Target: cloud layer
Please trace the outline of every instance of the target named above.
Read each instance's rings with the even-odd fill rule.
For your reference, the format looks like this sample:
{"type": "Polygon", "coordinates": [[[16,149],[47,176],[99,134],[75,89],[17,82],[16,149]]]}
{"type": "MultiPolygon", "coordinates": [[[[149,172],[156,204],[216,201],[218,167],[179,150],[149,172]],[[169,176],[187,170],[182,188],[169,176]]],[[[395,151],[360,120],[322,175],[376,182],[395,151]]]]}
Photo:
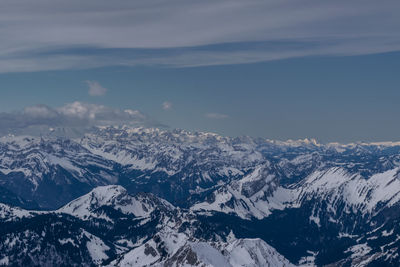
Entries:
{"type": "Polygon", "coordinates": [[[38,105],[30,107],[26,107],[23,111],[8,113],[4,112],[0,113],[0,135],[15,134],[41,134],[59,128],[63,131],[73,131],[80,133],[94,126],[130,125],[131,126],[162,126],[137,110],[133,110],[129,109],[123,110],[116,109],[100,105],[77,102],[73,102],[57,108],[52,108],[45,105],[38,105]]]}
{"type": "Polygon", "coordinates": [[[374,0],[334,1],[307,0],[295,1],[255,1],[223,0],[187,1],[177,0],[165,1],[157,0],[151,1],[97,0],[83,1],[73,0],[64,2],[51,0],[3,0],[0,4],[0,14],[1,22],[0,35],[2,39],[0,46],[0,72],[11,72],[89,68],[109,66],[162,65],[181,67],[257,62],[287,58],[321,55],[354,55],[396,51],[400,50],[400,35],[398,35],[400,2],[393,0],[379,2],[374,0]]]}

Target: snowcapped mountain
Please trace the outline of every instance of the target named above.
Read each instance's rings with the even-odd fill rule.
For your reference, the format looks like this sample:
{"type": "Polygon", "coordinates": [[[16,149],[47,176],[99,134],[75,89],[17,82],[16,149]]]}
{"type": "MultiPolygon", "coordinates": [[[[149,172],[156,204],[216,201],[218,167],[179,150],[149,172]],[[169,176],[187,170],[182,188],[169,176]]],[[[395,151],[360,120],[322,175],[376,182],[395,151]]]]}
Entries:
{"type": "Polygon", "coordinates": [[[102,212],[105,207],[115,209],[125,214],[137,217],[147,217],[154,211],[155,207],[160,208],[162,207],[168,210],[175,209],[172,205],[166,201],[148,194],[139,194],[134,197],[128,194],[126,190],[122,187],[117,185],[105,186],[96,188],[89,193],[69,203],[65,206],[58,210],[57,212],[69,214],[84,220],[89,220],[95,218],[113,221],[102,212]]]}
{"type": "Polygon", "coordinates": [[[197,203],[190,208],[194,211],[214,211],[223,212],[228,214],[232,213],[244,219],[250,219],[253,217],[261,219],[271,214],[274,209],[282,210],[295,204],[295,193],[288,189],[279,185],[279,181],[274,173],[266,166],[259,166],[251,173],[245,176],[241,179],[235,180],[228,184],[220,187],[206,197],[206,202],[197,203]]]}
{"type": "Polygon", "coordinates": [[[6,229],[1,229],[0,246],[0,264],[23,265],[66,265],[70,266],[87,265],[128,266],[184,266],[291,266],[293,265],[273,248],[260,239],[237,239],[232,233],[226,237],[218,237],[219,241],[212,242],[202,239],[195,235],[196,216],[176,208],[167,202],[150,194],[130,195],[120,186],[103,186],[95,189],[89,193],[69,203],[58,211],[39,212],[29,211],[8,207],[4,204],[1,208],[1,218],[6,229]]]}
{"type": "MultiPolygon", "coordinates": [[[[194,205],[190,210],[206,216],[214,216],[221,212],[230,216],[239,217],[249,222],[238,221],[244,226],[229,225],[239,232],[247,231],[246,235],[256,235],[261,236],[277,245],[281,252],[286,248],[284,242],[290,240],[294,243],[292,249],[308,247],[315,254],[321,253],[321,245],[326,255],[319,254],[320,262],[312,262],[320,265],[330,263],[331,259],[326,262],[324,258],[336,258],[336,264],[341,265],[349,264],[358,266],[386,264],[396,266],[399,260],[400,230],[398,225],[400,206],[400,191],[399,168],[375,174],[367,179],[358,174],[351,173],[347,170],[339,167],[317,170],[299,182],[289,185],[279,185],[278,180],[266,167],[260,167],[250,174],[241,179],[221,187],[210,194],[205,201],[194,205]],[[322,243],[324,239],[330,240],[331,244],[343,246],[343,251],[332,251],[322,243]],[[286,235],[288,240],[280,240],[280,235],[286,235]],[[299,241],[299,237],[309,239],[309,242],[299,241]],[[287,227],[294,227],[298,229],[287,232],[287,227]],[[257,231],[249,231],[245,228],[255,228],[257,231]],[[260,227],[273,227],[267,231],[260,227]],[[389,251],[383,250],[388,246],[389,251]]],[[[298,257],[291,258],[288,254],[282,253],[294,262],[301,262],[302,258],[298,257]]],[[[224,221],[229,219],[222,217],[224,221]]]]}
{"type": "MultiPolygon", "coordinates": [[[[359,174],[353,174],[342,168],[336,167],[316,171],[299,182],[288,186],[281,186],[274,173],[262,166],[243,178],[235,181],[214,191],[205,202],[195,204],[191,210],[210,210],[228,213],[234,213],[240,217],[249,219],[253,217],[261,219],[270,215],[273,211],[299,207],[306,202],[312,202],[319,203],[323,201],[327,203],[327,209],[336,216],[340,216],[339,211],[346,214],[353,213],[360,213],[364,216],[374,216],[383,210],[400,203],[400,167],[373,175],[367,180],[359,174]]],[[[312,218],[318,225],[319,217],[314,213],[312,218]]]]}
{"type": "Polygon", "coordinates": [[[398,266],[400,262],[400,143],[392,143],[321,144],[311,139],[282,142],[250,137],[232,138],[209,133],[192,133],[187,131],[121,127],[101,127],[80,138],[9,136],[0,138],[0,200],[1,222],[5,224],[0,241],[0,263],[59,265],[63,261],[68,265],[153,266],[269,266],[311,265],[360,266],[398,266]]]}
{"type": "Polygon", "coordinates": [[[157,129],[131,129],[101,128],[95,132],[77,140],[45,137],[3,137],[0,141],[0,186],[16,194],[26,201],[34,201],[39,207],[54,209],[88,192],[95,187],[108,184],[121,184],[131,192],[152,192],[174,203],[185,203],[192,191],[201,191],[205,188],[212,187],[219,183],[239,177],[264,159],[260,153],[254,150],[254,146],[233,142],[229,139],[212,134],[193,134],[183,131],[170,132],[157,129]]]}
{"type": "Polygon", "coordinates": [[[5,189],[15,194],[25,202],[29,201],[43,208],[54,208],[62,205],[74,198],[86,193],[95,186],[108,184],[117,182],[110,163],[101,158],[94,155],[78,144],[71,140],[59,139],[46,139],[30,137],[4,137],[0,139],[0,187],[5,189]]]}
{"type": "Polygon", "coordinates": [[[373,174],[392,169],[400,164],[400,147],[397,143],[357,144],[342,145],[338,144],[320,145],[314,140],[279,142],[264,139],[244,138],[229,138],[210,133],[192,133],[181,130],[168,131],[159,129],[102,127],[78,139],[71,139],[52,137],[7,136],[0,138],[0,190],[8,193],[7,199],[16,199],[8,204],[32,208],[55,209],[101,185],[120,184],[132,193],[143,192],[152,192],[176,205],[188,207],[202,198],[203,193],[242,178],[253,171],[261,165],[270,164],[280,183],[293,183],[299,181],[316,170],[332,167],[341,167],[352,173],[357,173],[367,178],[373,174]]]}
{"type": "Polygon", "coordinates": [[[230,237],[226,242],[221,241],[209,243],[192,238],[189,238],[186,234],[178,233],[170,229],[167,230],[163,229],[152,239],[127,253],[119,260],[112,262],[113,265],[124,266],[146,266],[150,265],[159,266],[221,266],[225,267],[242,266],[277,266],[288,267],[293,265],[273,248],[260,239],[238,239],[234,237],[230,237]],[[159,249],[161,244],[162,250],[159,249]]]}

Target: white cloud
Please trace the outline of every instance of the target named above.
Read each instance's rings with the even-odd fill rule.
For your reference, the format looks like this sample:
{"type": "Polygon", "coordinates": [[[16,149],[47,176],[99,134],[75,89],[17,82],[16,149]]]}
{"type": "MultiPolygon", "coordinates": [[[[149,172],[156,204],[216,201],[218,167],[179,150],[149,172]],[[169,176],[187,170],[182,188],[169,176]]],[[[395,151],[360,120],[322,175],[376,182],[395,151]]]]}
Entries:
{"type": "Polygon", "coordinates": [[[165,110],[170,110],[172,107],[172,103],[168,101],[166,101],[162,103],[162,108],[165,110]]]}
{"type": "Polygon", "coordinates": [[[78,132],[96,126],[130,125],[131,126],[159,126],[161,125],[139,111],[130,109],[122,110],[100,105],[79,102],[68,103],[60,107],[54,108],[43,105],[39,105],[30,107],[26,107],[23,111],[9,113],[5,112],[0,112],[0,136],[11,133],[16,134],[26,134],[39,133],[43,130],[51,128],[68,128],[73,129],[78,132]]]}
{"type": "Polygon", "coordinates": [[[107,90],[107,89],[103,87],[96,81],[85,81],[89,87],[89,92],[88,90],[89,95],[94,96],[102,96],[106,94],[107,90]]]}
{"type": "Polygon", "coordinates": [[[288,0],[244,1],[237,0],[205,1],[157,1],[92,0],[84,1],[72,0],[61,3],[50,0],[21,0],[17,2],[13,0],[2,0],[0,9],[1,25],[0,34],[3,38],[0,44],[0,72],[12,72],[88,68],[108,66],[165,65],[177,67],[246,63],[297,57],[321,55],[355,55],[396,51],[400,51],[400,35],[398,34],[400,1],[394,0],[379,2],[375,0],[333,1],[308,0],[292,1],[288,0]],[[229,44],[226,48],[223,44],[229,44]]]}
{"type": "Polygon", "coordinates": [[[225,119],[229,117],[228,115],[219,113],[207,113],[204,115],[208,118],[213,119],[225,119]]]}

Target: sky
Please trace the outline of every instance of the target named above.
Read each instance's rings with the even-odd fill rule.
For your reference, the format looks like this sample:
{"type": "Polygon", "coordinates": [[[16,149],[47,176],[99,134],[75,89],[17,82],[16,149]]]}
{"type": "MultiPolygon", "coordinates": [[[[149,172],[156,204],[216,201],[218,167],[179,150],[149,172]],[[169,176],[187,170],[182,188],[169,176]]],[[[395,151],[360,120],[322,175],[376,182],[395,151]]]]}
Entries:
{"type": "Polygon", "coordinates": [[[281,140],[304,138],[315,138],[321,142],[398,141],[400,130],[398,100],[400,96],[400,15],[400,1],[285,1],[226,1],[152,1],[107,1],[3,0],[0,5],[0,134],[38,125],[46,127],[117,124],[129,124],[215,132],[230,136],[247,135],[281,140]]]}

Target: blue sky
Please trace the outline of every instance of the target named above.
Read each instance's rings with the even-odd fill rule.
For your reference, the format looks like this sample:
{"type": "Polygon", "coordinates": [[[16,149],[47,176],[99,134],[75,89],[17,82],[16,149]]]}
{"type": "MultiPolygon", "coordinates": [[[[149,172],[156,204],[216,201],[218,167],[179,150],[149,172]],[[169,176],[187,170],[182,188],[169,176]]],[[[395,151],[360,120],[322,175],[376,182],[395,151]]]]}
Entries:
{"type": "MultiPolygon", "coordinates": [[[[138,110],[153,120],[171,127],[193,130],[212,131],[231,136],[248,135],[282,140],[312,137],[323,142],[336,141],[340,142],[397,140],[400,128],[398,106],[400,78],[398,72],[400,65],[400,19],[396,12],[400,4],[392,0],[381,5],[373,1],[323,1],[283,1],[278,3],[271,1],[201,1],[171,1],[167,4],[162,1],[118,1],[113,6],[107,1],[89,1],[82,5],[76,0],[56,5],[52,1],[40,0],[36,6],[26,1],[5,1],[0,4],[0,15],[4,21],[0,33],[6,41],[0,43],[0,111],[4,118],[9,118],[16,112],[23,117],[27,107],[43,104],[63,114],[62,108],[73,102],[91,104],[91,109],[101,105],[114,110],[138,110]]],[[[41,109],[35,116],[45,116],[41,109]]],[[[6,123],[0,121],[0,125],[8,127],[6,123]]]]}

